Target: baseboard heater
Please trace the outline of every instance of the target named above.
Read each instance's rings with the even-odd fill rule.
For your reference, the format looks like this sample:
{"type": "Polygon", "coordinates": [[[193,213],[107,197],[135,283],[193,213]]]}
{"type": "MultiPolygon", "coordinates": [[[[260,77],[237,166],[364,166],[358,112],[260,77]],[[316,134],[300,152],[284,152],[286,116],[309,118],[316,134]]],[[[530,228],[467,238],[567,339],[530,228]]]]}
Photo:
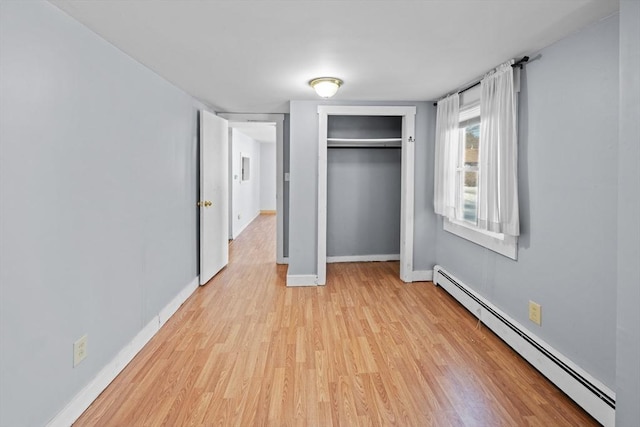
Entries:
{"type": "Polygon", "coordinates": [[[444,289],[526,360],[599,422],[605,426],[615,426],[615,393],[567,358],[500,310],[445,270],[441,266],[435,265],[433,283],[444,289]]]}

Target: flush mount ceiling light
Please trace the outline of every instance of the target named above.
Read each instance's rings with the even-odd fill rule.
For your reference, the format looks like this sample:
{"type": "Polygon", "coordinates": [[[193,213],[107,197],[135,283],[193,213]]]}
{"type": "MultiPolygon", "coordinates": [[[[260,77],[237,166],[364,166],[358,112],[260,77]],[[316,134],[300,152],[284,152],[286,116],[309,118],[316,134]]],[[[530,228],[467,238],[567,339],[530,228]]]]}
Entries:
{"type": "Polygon", "coordinates": [[[336,93],[338,89],[343,83],[343,81],[337,78],[329,77],[323,77],[321,78],[317,78],[310,81],[309,84],[316,92],[319,96],[324,98],[328,98],[332,97],[336,93]]]}

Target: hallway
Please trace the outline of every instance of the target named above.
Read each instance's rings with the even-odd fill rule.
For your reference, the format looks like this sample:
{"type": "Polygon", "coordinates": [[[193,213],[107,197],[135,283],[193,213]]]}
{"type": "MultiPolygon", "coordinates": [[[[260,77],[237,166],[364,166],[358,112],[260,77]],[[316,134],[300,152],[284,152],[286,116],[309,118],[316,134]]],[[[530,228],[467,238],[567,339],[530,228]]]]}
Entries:
{"type": "Polygon", "coordinates": [[[326,287],[285,288],[286,266],[275,265],[275,216],[260,215],[230,246],[230,264],[206,285],[198,289],[80,418],[75,426],[214,426],[306,425],[311,426],[399,425],[404,426],[586,426],[598,424],[516,354],[439,287],[426,283],[403,284],[398,278],[398,262],[329,264],[326,287]]]}

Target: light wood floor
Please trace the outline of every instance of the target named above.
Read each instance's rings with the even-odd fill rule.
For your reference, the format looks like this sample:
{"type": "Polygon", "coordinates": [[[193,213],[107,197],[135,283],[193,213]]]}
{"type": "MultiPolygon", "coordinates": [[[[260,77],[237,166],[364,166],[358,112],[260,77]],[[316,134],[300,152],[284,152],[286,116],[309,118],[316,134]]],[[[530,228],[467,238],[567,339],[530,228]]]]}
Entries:
{"type": "Polygon", "coordinates": [[[215,278],[194,293],[160,331],[78,420],[75,426],[370,426],[589,426],[598,424],[482,325],[443,290],[428,283],[405,284],[398,280],[398,262],[338,264],[329,265],[327,287],[307,288],[284,288],[286,266],[275,266],[275,217],[262,215],[230,247],[230,265],[215,278]]]}

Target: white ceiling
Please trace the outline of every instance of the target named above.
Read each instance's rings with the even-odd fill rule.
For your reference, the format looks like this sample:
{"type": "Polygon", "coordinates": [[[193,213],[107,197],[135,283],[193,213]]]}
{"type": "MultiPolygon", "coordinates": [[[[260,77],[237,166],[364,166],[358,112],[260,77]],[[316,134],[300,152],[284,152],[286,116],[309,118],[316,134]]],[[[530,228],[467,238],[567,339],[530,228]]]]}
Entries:
{"type": "Polygon", "coordinates": [[[618,8],[618,0],[518,0],[342,1],[266,0],[244,1],[163,1],[51,0],[58,6],[120,49],[185,91],[219,111],[272,113],[288,111],[288,101],[318,99],[306,82],[315,77],[332,76],[344,79],[344,85],[334,98],[342,100],[432,100],[476,78],[505,60],[531,54],[596,20],[614,13],[618,8]]]}

